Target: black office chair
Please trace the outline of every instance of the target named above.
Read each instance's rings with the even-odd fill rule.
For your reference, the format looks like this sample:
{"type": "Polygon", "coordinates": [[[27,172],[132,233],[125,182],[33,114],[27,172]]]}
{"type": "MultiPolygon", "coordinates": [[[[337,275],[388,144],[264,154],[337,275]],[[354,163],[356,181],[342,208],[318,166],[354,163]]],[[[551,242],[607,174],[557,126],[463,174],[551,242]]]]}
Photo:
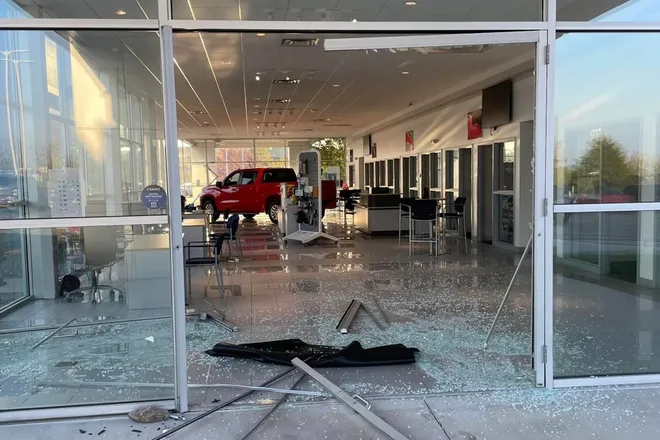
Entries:
{"type": "Polygon", "coordinates": [[[412,255],[413,249],[415,243],[429,243],[431,254],[433,251],[433,247],[435,244],[435,255],[438,255],[437,237],[436,235],[437,231],[436,224],[438,218],[437,213],[437,201],[434,199],[416,199],[410,204],[409,221],[409,255],[412,255]],[[422,223],[427,225],[428,231],[419,232],[418,228],[422,223]]]}
{"type": "Polygon", "coordinates": [[[417,199],[407,197],[409,198],[401,198],[399,208],[399,226],[398,247],[400,248],[401,244],[402,228],[402,219],[409,219],[410,215],[411,205],[417,199]]]}
{"type": "Polygon", "coordinates": [[[67,292],[64,288],[61,290],[65,292],[65,300],[71,302],[74,296],[83,295],[85,291],[90,291],[90,301],[93,305],[104,300],[101,294],[101,290],[109,290],[110,294],[107,298],[111,298],[119,293],[121,299],[124,296],[122,291],[108,284],[99,284],[99,278],[105,269],[109,270],[108,279],[112,280],[112,269],[118,260],[119,249],[118,242],[119,235],[116,226],[111,226],[107,227],[86,227],[82,228],[82,246],[84,257],[84,265],[81,271],[86,273],[90,281],[90,285],[81,287],[67,292]]]}
{"type": "MultiPolygon", "coordinates": [[[[457,220],[457,229],[460,237],[460,227],[462,222],[463,228],[463,234],[466,254],[468,251],[465,210],[467,203],[467,198],[462,196],[456,198],[453,203],[445,204],[444,207],[443,212],[438,213],[438,217],[447,220],[457,220]]],[[[447,229],[444,227],[443,231],[447,229]]]]}

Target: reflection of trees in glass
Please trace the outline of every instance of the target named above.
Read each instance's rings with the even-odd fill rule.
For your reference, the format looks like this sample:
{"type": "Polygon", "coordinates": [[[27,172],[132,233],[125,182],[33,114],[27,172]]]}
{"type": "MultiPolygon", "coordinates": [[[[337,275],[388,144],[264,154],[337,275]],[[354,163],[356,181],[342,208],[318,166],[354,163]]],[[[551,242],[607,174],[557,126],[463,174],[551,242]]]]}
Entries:
{"type": "Polygon", "coordinates": [[[340,179],[345,180],[346,146],[344,138],[326,138],[317,141],[312,144],[312,148],[316,149],[320,153],[321,159],[322,171],[325,173],[330,166],[336,166],[340,168],[340,179]]]}
{"type": "Polygon", "coordinates": [[[566,185],[574,192],[586,194],[601,194],[605,191],[625,191],[626,187],[642,183],[642,176],[656,176],[660,170],[660,161],[654,157],[650,158],[637,154],[628,153],[622,143],[609,135],[600,133],[591,137],[582,156],[574,164],[567,164],[563,157],[565,147],[563,143],[555,144],[555,179],[562,177],[566,185]]]}

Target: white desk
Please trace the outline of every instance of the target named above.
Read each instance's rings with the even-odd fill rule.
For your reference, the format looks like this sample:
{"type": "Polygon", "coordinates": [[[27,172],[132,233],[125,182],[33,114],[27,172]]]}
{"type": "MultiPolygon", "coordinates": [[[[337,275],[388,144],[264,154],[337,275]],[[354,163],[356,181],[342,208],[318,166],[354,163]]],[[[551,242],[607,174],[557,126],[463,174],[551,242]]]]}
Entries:
{"type": "Polygon", "coordinates": [[[201,248],[191,248],[189,256],[185,247],[192,242],[199,242],[206,241],[206,223],[204,218],[185,218],[182,225],[183,236],[184,256],[184,260],[189,257],[194,258],[203,257],[205,249],[201,248]]]}
{"type": "Polygon", "coordinates": [[[151,235],[136,235],[131,242],[127,244],[125,251],[126,279],[125,295],[127,304],[129,309],[142,309],[165,308],[171,307],[171,287],[169,237],[167,234],[155,234],[151,235]]]}

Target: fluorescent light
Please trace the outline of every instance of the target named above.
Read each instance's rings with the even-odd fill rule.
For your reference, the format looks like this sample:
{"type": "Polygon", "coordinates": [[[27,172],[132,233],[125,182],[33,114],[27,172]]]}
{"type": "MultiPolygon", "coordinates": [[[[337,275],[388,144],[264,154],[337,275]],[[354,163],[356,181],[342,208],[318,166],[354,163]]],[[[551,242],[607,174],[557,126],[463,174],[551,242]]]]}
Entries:
{"type": "Polygon", "coordinates": [[[127,12],[126,11],[122,9],[119,9],[115,11],[115,14],[121,16],[123,16],[127,14],[127,12]]]}
{"type": "Polygon", "coordinates": [[[404,71],[400,73],[403,75],[407,75],[410,73],[408,71],[404,71]]]}
{"type": "Polygon", "coordinates": [[[260,81],[260,77],[258,73],[255,77],[256,82],[257,81],[260,81]]]}
{"type": "Polygon", "coordinates": [[[336,88],[341,86],[338,84],[334,84],[333,83],[332,87],[336,88]]]}
{"type": "Polygon", "coordinates": [[[266,33],[257,33],[256,35],[259,37],[263,37],[266,36],[266,33]]]}
{"type": "Polygon", "coordinates": [[[417,2],[415,1],[407,1],[403,4],[406,6],[416,6],[417,4],[417,2]]]}

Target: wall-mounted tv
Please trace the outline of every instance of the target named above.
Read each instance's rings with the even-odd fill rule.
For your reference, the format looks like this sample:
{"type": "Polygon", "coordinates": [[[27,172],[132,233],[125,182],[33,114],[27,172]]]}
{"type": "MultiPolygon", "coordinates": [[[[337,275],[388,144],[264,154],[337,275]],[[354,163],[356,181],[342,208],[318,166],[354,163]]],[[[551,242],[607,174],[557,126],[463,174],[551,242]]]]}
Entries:
{"type": "Polygon", "coordinates": [[[510,123],[512,119],[512,102],[513,84],[511,80],[507,80],[482,91],[482,128],[495,128],[510,123]]]}

